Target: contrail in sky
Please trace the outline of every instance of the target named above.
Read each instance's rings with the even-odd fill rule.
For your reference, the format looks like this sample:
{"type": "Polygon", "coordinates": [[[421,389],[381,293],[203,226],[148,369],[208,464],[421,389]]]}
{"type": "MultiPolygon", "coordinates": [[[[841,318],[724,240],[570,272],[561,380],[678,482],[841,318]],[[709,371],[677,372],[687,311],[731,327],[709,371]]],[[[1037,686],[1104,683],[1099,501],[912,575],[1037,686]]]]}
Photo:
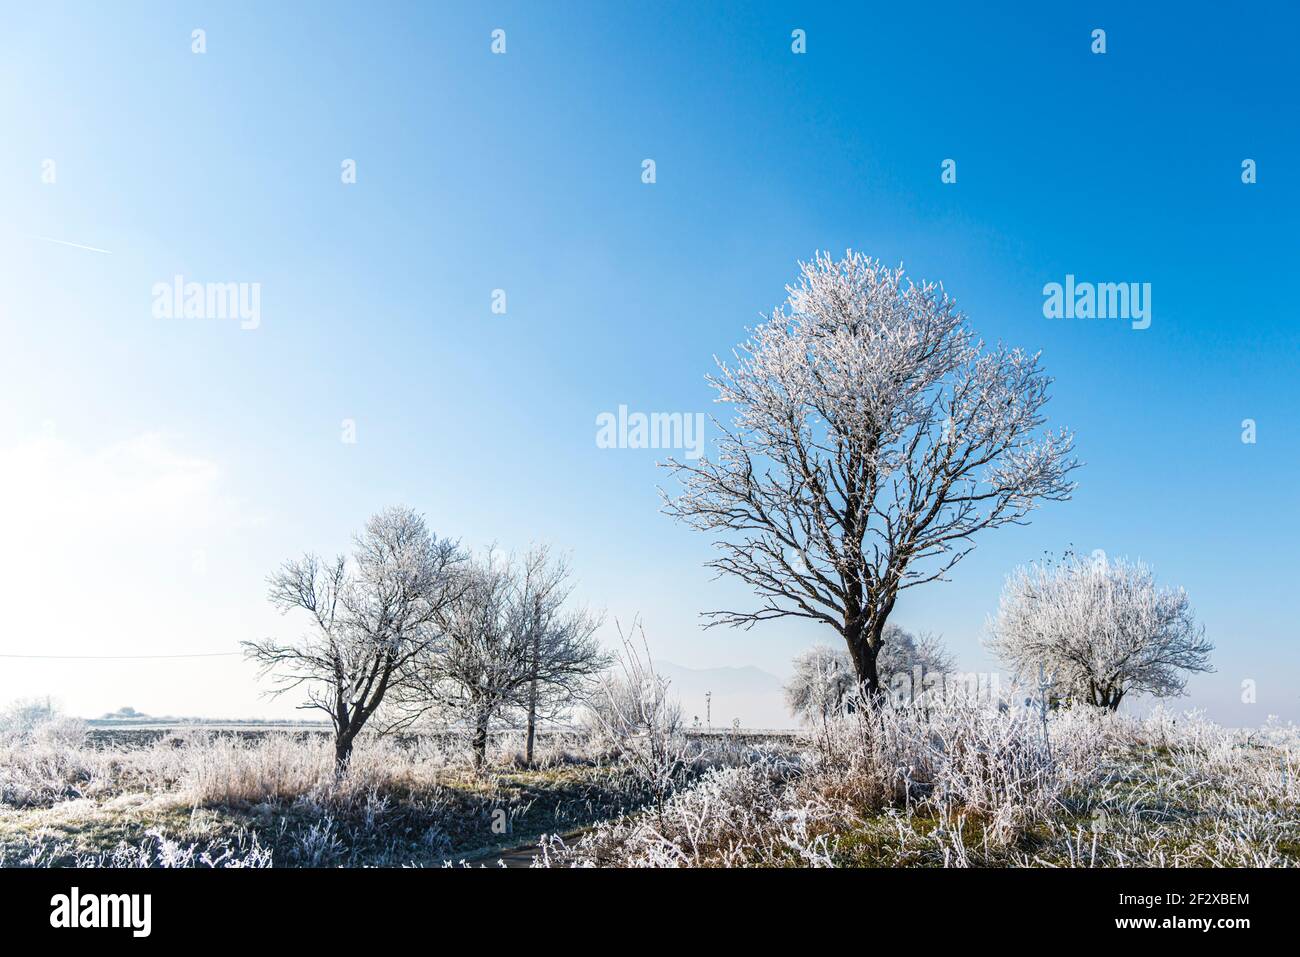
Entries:
{"type": "Polygon", "coordinates": [[[46,237],[37,237],[44,241],[63,245],[104,254],[111,254],[111,251],[83,244],[46,237]]]}

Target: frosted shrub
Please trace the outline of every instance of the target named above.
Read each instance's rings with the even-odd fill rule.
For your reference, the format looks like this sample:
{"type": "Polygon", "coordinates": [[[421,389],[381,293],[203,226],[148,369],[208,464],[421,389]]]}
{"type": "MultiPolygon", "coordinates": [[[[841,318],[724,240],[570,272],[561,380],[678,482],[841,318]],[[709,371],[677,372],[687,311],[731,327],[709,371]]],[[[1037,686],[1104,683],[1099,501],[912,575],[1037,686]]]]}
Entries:
{"type": "Polygon", "coordinates": [[[603,864],[652,867],[713,866],[743,864],[757,856],[771,857],[793,854],[799,864],[828,863],[825,851],[809,834],[808,821],[822,819],[829,812],[815,805],[793,808],[783,807],[780,798],[791,766],[770,760],[739,767],[715,768],[704,773],[692,786],[667,798],[657,814],[631,817],[596,827],[570,847],[558,836],[543,838],[538,866],[593,866],[603,864]]]}
{"type": "MultiPolygon", "coordinates": [[[[76,867],[87,868],[236,868],[273,866],[271,851],[259,843],[256,835],[242,830],[231,838],[203,843],[185,843],[172,839],[158,829],[151,829],[140,843],[121,842],[107,852],[75,854],[73,862],[76,867]]],[[[67,844],[39,843],[23,849],[21,855],[11,855],[0,845],[0,867],[49,867],[67,857],[71,849],[67,844]]]]}
{"type": "Polygon", "coordinates": [[[669,693],[669,681],[655,671],[643,633],[635,624],[632,631],[641,635],[640,650],[630,636],[623,636],[623,651],[618,659],[618,667],[602,677],[596,692],[587,706],[586,719],[596,746],[612,751],[645,786],[652,796],[657,810],[662,813],[667,796],[684,780],[695,752],[683,733],[680,705],[669,693]]]}
{"type": "Polygon", "coordinates": [[[592,830],[574,843],[551,838],[544,842],[538,866],[731,866],[794,865],[951,866],[1295,866],[1300,838],[1296,777],[1300,769],[1300,733],[1293,727],[1244,732],[1220,728],[1194,713],[1178,717],[1159,711],[1146,720],[1084,708],[1049,712],[1045,724],[1033,710],[949,706],[905,709],[874,708],[825,723],[813,736],[802,758],[712,771],[668,799],[660,815],[637,815],[592,830]]]}
{"type": "Polygon", "coordinates": [[[104,763],[85,748],[88,731],[84,721],[64,715],[47,700],[18,700],[0,712],[0,803],[18,806],[40,806],[62,800],[90,796],[102,790],[106,776],[104,763]]]}
{"type": "MultiPolygon", "coordinates": [[[[580,837],[544,839],[538,863],[544,866],[1284,866],[1300,860],[1300,730],[1275,723],[1251,731],[1221,728],[1199,715],[1157,711],[1143,719],[1093,708],[999,710],[953,699],[904,708],[874,707],[820,723],[807,736],[756,746],[738,738],[713,744],[705,754],[688,744],[661,685],[640,683],[606,718],[598,758],[585,767],[533,772],[564,784],[551,805],[544,789],[521,785],[507,766],[472,775],[461,751],[440,738],[360,738],[344,773],[337,775],[332,742],[326,734],[235,735],[185,730],[142,745],[136,737],[78,745],[13,726],[0,745],[0,866],[259,866],[271,860],[293,866],[402,865],[488,844],[494,809],[506,808],[510,821],[563,831],[605,817],[580,837]]],[[[567,737],[557,747],[578,747],[567,737]]]]}
{"type": "Polygon", "coordinates": [[[55,747],[78,747],[84,743],[87,735],[87,727],[84,721],[64,715],[47,700],[20,700],[13,703],[0,714],[0,742],[6,742],[12,745],[22,744],[55,747]]]}
{"type": "Polygon", "coordinates": [[[272,735],[252,742],[232,736],[217,736],[204,746],[187,748],[180,786],[186,798],[197,804],[228,804],[292,799],[308,792],[332,772],[333,755],[323,737],[295,741],[286,735],[272,735]]]}

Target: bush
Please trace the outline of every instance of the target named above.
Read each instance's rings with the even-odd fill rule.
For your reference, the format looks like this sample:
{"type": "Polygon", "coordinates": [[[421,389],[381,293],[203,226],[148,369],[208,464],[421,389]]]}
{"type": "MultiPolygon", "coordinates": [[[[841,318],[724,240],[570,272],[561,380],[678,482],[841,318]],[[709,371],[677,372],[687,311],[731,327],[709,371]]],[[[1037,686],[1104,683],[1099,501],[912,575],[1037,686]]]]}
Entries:
{"type": "Polygon", "coordinates": [[[547,839],[537,866],[1033,866],[1272,866],[1300,864],[1300,821],[1294,812],[1300,793],[1300,731],[1291,725],[1247,733],[1220,728],[1194,713],[1175,719],[1163,711],[1142,720],[1088,709],[1063,709],[1050,715],[1046,724],[1024,711],[947,706],[922,709],[875,707],[828,722],[798,760],[760,757],[743,767],[716,769],[668,798],[658,814],[643,814],[597,827],[575,842],[547,839]]]}
{"type": "Polygon", "coordinates": [[[14,702],[0,714],[0,741],[20,742],[56,746],[79,746],[84,743],[88,728],[83,720],[63,715],[49,699],[21,699],[14,702]]]}

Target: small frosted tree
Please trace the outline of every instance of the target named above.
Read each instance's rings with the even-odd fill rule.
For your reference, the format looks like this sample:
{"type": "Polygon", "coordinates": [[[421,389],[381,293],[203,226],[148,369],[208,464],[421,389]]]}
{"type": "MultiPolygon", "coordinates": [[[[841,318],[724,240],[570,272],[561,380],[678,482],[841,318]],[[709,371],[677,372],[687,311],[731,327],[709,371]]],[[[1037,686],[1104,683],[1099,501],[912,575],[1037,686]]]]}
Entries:
{"type": "Polygon", "coordinates": [[[525,643],[524,680],[520,690],[519,703],[526,720],[525,763],[533,764],[537,723],[539,718],[553,718],[569,710],[592,691],[596,675],[611,663],[611,658],[601,651],[595,633],[603,617],[584,608],[569,605],[573,587],[568,562],[561,556],[554,556],[546,545],[530,548],[515,576],[514,621],[525,643]]]}
{"type": "Polygon", "coordinates": [[[430,533],[422,516],[408,508],[394,507],[375,514],[355,538],[351,560],[342,555],[326,562],[312,554],[286,562],[269,580],[271,602],[282,611],[306,611],[311,624],[308,633],[296,642],[244,642],[245,654],[275,679],[273,695],[303,688],[307,702],[300,707],[324,711],[334,728],[336,767],[341,773],[349,760],[356,737],[392,691],[408,678],[410,665],[435,637],[435,621],[457,593],[461,555],[457,544],[430,533]]]}
{"type": "Polygon", "coordinates": [[[1008,578],[996,617],[990,624],[989,648],[1021,676],[1036,677],[1040,667],[1060,696],[1115,711],[1128,693],[1144,693],[1162,697],[1183,695],[1189,673],[1212,671],[1208,655],[1214,648],[1194,619],[1186,591],[1158,587],[1151,571],[1144,563],[1070,557],[1058,565],[1035,565],[1017,568],[1008,578]]]}
{"type": "Polygon", "coordinates": [[[790,681],[785,687],[786,705],[791,714],[805,722],[825,721],[848,710],[858,684],[856,672],[846,650],[820,644],[798,654],[793,661],[793,673],[790,681]]]}
{"type": "Polygon", "coordinates": [[[470,749],[476,770],[486,763],[488,739],[492,727],[514,703],[527,678],[527,637],[516,626],[512,604],[513,579],[510,564],[490,550],[482,560],[471,561],[463,573],[463,588],[437,617],[437,640],[425,646],[414,660],[409,679],[398,692],[400,707],[410,717],[430,712],[467,728],[470,733],[470,749]]]}
{"type": "Polygon", "coordinates": [[[718,537],[712,568],[750,584],[761,601],[756,609],[711,611],[709,623],[745,627],[787,615],[820,621],[840,633],[867,694],[881,689],[877,661],[889,615],[901,590],[942,578],[974,545],[975,536],[988,529],[1022,521],[1042,501],[1069,498],[1073,436],[1042,430],[1050,380],[1040,370],[1037,357],[1006,347],[984,348],[940,285],[912,281],[860,254],[850,252],[839,262],[822,253],[802,267],[799,285],[788,287],[788,308],[779,308],[738,348],[734,367],[721,362],[710,382],[735,415],[731,428],[715,422],[721,434],[717,458],[666,462],[683,486],[679,497],[664,496],[667,514],[718,537]]]}
{"type": "Polygon", "coordinates": [[[895,624],[886,625],[878,661],[878,668],[883,682],[887,682],[900,675],[914,676],[919,672],[921,679],[934,675],[946,676],[953,671],[953,661],[939,637],[929,632],[914,634],[895,624]]]}
{"type": "MultiPolygon", "coordinates": [[[[859,682],[851,658],[845,649],[818,644],[794,658],[792,679],[785,689],[786,703],[791,713],[805,722],[824,721],[830,717],[850,711],[856,706],[860,691],[859,682]]],[[[946,675],[952,672],[952,659],[936,636],[926,633],[916,636],[897,625],[891,624],[884,629],[877,665],[882,686],[892,687],[897,680],[915,681],[919,677],[922,682],[931,675],[946,675]]]]}
{"type": "Polygon", "coordinates": [[[468,728],[474,767],[485,765],[491,728],[522,711],[527,722],[527,761],[531,764],[537,718],[553,716],[581,701],[591,689],[600,670],[610,662],[593,636],[601,619],[584,608],[570,606],[570,575],[566,562],[553,557],[545,545],[532,548],[521,561],[490,550],[479,560],[471,561],[463,574],[464,588],[443,608],[436,621],[438,637],[420,652],[398,694],[396,707],[412,720],[427,713],[468,728]]]}

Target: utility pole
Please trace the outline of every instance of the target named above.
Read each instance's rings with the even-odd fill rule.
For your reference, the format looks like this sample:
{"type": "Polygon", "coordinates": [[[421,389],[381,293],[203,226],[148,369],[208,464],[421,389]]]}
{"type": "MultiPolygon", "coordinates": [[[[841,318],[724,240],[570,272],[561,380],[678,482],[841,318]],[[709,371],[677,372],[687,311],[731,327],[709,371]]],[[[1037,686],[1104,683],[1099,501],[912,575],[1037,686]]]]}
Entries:
{"type": "Polygon", "coordinates": [[[706,726],[707,730],[711,731],[711,701],[712,691],[705,692],[706,704],[706,726]]]}

